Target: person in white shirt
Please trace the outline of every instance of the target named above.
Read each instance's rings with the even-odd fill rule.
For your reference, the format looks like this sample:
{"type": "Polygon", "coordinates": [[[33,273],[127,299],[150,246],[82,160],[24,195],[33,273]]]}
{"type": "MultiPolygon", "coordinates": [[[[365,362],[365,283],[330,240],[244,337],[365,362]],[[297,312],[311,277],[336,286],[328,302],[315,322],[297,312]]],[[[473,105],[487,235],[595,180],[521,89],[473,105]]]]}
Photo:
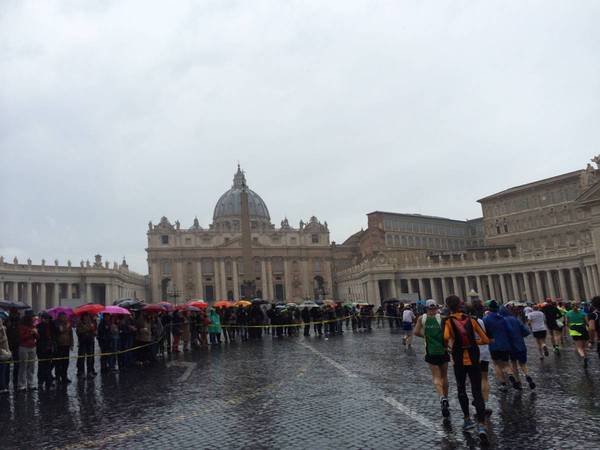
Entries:
{"type": "Polygon", "coordinates": [[[545,314],[541,311],[537,305],[535,305],[533,311],[527,314],[528,323],[536,342],[541,359],[543,360],[545,356],[549,355],[548,349],[546,345],[547,327],[546,323],[545,314]]]}
{"type": "Polygon", "coordinates": [[[412,331],[414,322],[416,317],[410,306],[408,306],[403,310],[402,317],[403,343],[403,345],[407,345],[410,349],[412,340],[412,331]]]}

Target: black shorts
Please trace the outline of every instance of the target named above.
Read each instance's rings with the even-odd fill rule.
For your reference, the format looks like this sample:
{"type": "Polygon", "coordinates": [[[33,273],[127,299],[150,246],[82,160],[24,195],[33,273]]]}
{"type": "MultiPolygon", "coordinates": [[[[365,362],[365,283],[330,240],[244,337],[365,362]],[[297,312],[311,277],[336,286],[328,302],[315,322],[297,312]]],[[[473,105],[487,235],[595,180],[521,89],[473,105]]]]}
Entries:
{"type": "Polygon", "coordinates": [[[543,330],[539,331],[534,331],[533,334],[534,338],[541,339],[545,339],[547,335],[547,330],[543,330]]]}
{"type": "Polygon", "coordinates": [[[555,321],[554,323],[548,323],[548,328],[552,331],[562,331],[562,328],[564,327],[558,326],[555,321]]]}
{"type": "Polygon", "coordinates": [[[508,351],[491,351],[491,356],[493,361],[499,361],[508,362],[510,358],[510,352],[508,351]]]}
{"type": "Polygon", "coordinates": [[[480,361],[480,365],[482,373],[483,372],[488,372],[489,370],[489,361],[480,361]]]}
{"type": "Polygon", "coordinates": [[[574,340],[572,341],[585,341],[589,340],[589,337],[587,336],[572,336],[570,337],[574,340]]]}
{"type": "Polygon", "coordinates": [[[425,361],[430,364],[433,365],[440,366],[449,362],[450,358],[448,354],[446,352],[445,354],[439,355],[432,355],[426,354],[425,357],[425,361]]]}

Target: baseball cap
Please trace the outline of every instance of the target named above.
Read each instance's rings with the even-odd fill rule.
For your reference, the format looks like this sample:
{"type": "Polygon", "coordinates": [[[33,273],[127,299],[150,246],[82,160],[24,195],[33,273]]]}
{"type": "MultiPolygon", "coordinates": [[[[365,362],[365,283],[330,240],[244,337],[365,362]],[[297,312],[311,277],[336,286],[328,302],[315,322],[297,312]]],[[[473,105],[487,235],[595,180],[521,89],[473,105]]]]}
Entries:
{"type": "Polygon", "coordinates": [[[435,300],[431,299],[430,299],[426,301],[426,308],[437,308],[438,306],[437,302],[435,300]]]}

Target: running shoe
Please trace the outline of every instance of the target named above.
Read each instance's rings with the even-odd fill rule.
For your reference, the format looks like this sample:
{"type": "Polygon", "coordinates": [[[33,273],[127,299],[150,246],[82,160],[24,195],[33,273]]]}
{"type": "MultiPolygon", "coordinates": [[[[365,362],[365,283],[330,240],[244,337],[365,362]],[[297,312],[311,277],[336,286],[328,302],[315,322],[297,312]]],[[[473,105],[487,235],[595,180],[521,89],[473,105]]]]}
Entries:
{"type": "Polygon", "coordinates": [[[449,404],[447,397],[442,397],[440,401],[441,405],[442,415],[444,418],[450,417],[449,404]]]}
{"type": "Polygon", "coordinates": [[[554,346],[553,350],[554,352],[557,356],[560,355],[560,348],[558,346],[554,346]]]}
{"type": "Polygon", "coordinates": [[[478,435],[480,440],[480,444],[483,446],[487,446],[489,443],[487,432],[484,425],[483,424],[479,424],[477,428],[478,430],[478,435]]]}
{"type": "Polygon", "coordinates": [[[532,389],[532,390],[536,388],[536,385],[530,376],[526,376],[526,380],[529,385],[530,389],[532,389]]]}
{"type": "Polygon", "coordinates": [[[513,388],[517,390],[522,390],[521,383],[517,381],[513,375],[509,375],[509,380],[511,383],[513,388]]]}
{"type": "Polygon", "coordinates": [[[544,345],[543,350],[544,354],[546,357],[549,356],[549,352],[547,346],[544,345]]]}
{"type": "Polygon", "coordinates": [[[463,431],[470,431],[476,427],[476,424],[469,418],[465,418],[464,420],[463,427],[463,431]]]}

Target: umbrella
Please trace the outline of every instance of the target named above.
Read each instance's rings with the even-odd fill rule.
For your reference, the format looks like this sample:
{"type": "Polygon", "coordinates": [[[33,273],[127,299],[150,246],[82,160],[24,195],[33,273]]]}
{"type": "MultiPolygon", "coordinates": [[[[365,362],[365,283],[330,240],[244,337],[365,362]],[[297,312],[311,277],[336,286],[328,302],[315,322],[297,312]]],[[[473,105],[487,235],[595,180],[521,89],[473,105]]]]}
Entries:
{"type": "Polygon", "coordinates": [[[201,309],[195,306],[189,305],[180,305],[175,307],[175,310],[197,312],[201,311],[201,309]]]}
{"type": "Polygon", "coordinates": [[[297,305],[301,308],[306,308],[319,307],[319,305],[313,302],[309,301],[306,301],[299,305],[297,305]]]}
{"type": "Polygon", "coordinates": [[[225,300],[220,300],[220,301],[215,302],[213,306],[216,308],[222,307],[226,308],[234,306],[233,305],[233,303],[229,301],[225,300]]]}
{"type": "Polygon", "coordinates": [[[136,309],[142,309],[144,305],[144,303],[137,299],[125,299],[123,300],[117,301],[116,305],[123,308],[138,310],[136,309]]]}
{"type": "Polygon", "coordinates": [[[166,301],[162,301],[157,304],[161,306],[168,312],[173,311],[174,308],[172,304],[166,301]]]}
{"type": "Polygon", "coordinates": [[[103,311],[106,308],[102,305],[98,304],[87,304],[78,307],[74,309],[73,313],[78,316],[85,313],[89,313],[93,315],[95,315],[103,311]]]}
{"type": "Polygon", "coordinates": [[[286,306],[289,307],[294,307],[294,308],[298,306],[296,303],[287,303],[286,306]]]}
{"type": "Polygon", "coordinates": [[[286,307],[286,305],[280,304],[279,304],[274,307],[277,309],[285,309],[286,307]]]}
{"type": "Polygon", "coordinates": [[[239,307],[246,307],[252,305],[252,302],[251,302],[244,300],[240,300],[234,304],[236,305],[234,306],[239,307]]]}
{"type": "Polygon", "coordinates": [[[72,308],[68,307],[53,307],[55,308],[51,308],[46,311],[52,318],[52,319],[56,320],[61,313],[65,313],[69,318],[72,317],[74,313],[72,308]]]}
{"type": "Polygon", "coordinates": [[[18,301],[4,300],[0,300],[0,308],[7,309],[30,309],[30,306],[22,302],[18,301]]]}
{"type": "Polygon", "coordinates": [[[331,305],[333,305],[336,303],[332,300],[329,299],[325,300],[322,302],[325,304],[331,305]]]}
{"type": "Polygon", "coordinates": [[[105,307],[102,313],[106,314],[117,315],[131,315],[130,311],[122,307],[112,305],[114,306],[109,306],[105,307]]]}
{"type": "Polygon", "coordinates": [[[7,320],[9,316],[5,311],[0,311],[0,320],[7,320]]]}
{"type": "Polygon", "coordinates": [[[145,305],[142,309],[142,311],[155,312],[163,312],[167,311],[166,309],[163,305],[159,304],[148,304],[150,305],[145,305]]]}
{"type": "Polygon", "coordinates": [[[206,302],[199,300],[195,301],[191,301],[186,304],[192,306],[202,309],[208,307],[208,304],[206,302]]]}

